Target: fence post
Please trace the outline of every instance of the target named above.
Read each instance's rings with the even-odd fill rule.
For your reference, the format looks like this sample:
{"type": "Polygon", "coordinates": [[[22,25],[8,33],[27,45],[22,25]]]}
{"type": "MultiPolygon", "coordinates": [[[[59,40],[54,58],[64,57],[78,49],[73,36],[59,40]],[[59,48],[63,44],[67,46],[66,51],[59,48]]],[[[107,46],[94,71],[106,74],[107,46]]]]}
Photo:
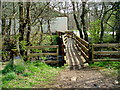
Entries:
{"type": "Polygon", "coordinates": [[[89,64],[92,64],[93,62],[93,53],[94,49],[93,48],[93,44],[89,44],[89,61],[90,59],[89,64]]]}
{"type": "Polygon", "coordinates": [[[59,56],[58,58],[59,54],[59,47],[57,47],[57,59],[59,63],[59,56]]]}
{"type": "Polygon", "coordinates": [[[30,56],[28,56],[29,53],[30,55],[30,50],[28,46],[27,48],[27,60],[30,60],[30,56]]]}
{"type": "Polygon", "coordinates": [[[94,45],[92,43],[92,53],[91,51],[92,57],[92,61],[91,59],[92,63],[94,63],[93,58],[94,60],[94,45]]]}

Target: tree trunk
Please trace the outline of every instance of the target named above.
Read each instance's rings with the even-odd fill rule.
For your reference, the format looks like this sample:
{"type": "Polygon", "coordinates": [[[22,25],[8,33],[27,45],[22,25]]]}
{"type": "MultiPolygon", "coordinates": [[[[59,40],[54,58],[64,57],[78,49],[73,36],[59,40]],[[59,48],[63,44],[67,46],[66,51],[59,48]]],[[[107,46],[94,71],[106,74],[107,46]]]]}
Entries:
{"type": "Polygon", "coordinates": [[[115,3],[117,4],[116,7],[117,8],[116,11],[117,11],[115,16],[116,20],[116,42],[120,43],[120,2],[115,3]]]}
{"type": "Polygon", "coordinates": [[[79,23],[77,19],[77,17],[75,13],[75,6],[73,1],[72,3],[73,7],[73,11],[74,13],[73,14],[76,25],[77,29],[78,29],[80,34],[80,38],[83,38],[82,30],[81,29],[79,23]]]}
{"type": "MultiPolygon", "coordinates": [[[[19,2],[19,33],[20,37],[19,38],[19,42],[23,41],[24,39],[24,13],[23,2],[19,2]]],[[[24,50],[22,50],[22,45],[20,44],[19,43],[20,53],[23,57],[24,53],[24,50]]]]}
{"type": "MultiPolygon", "coordinates": [[[[15,20],[15,16],[13,17],[14,23],[14,27],[13,32],[14,30],[13,34],[16,35],[16,25],[15,20]]],[[[13,1],[13,16],[15,13],[15,6],[13,1]]]]}
{"type": "Polygon", "coordinates": [[[5,29],[5,17],[3,15],[2,20],[2,36],[4,37],[6,32],[5,29]]]}
{"type": "Polygon", "coordinates": [[[27,39],[26,40],[28,44],[27,45],[31,44],[30,43],[30,35],[31,29],[30,16],[30,2],[27,2],[27,7],[26,5],[27,9],[27,23],[28,27],[27,32],[27,39]]]}
{"type": "MultiPolygon", "coordinates": [[[[105,11],[104,9],[104,11],[101,22],[101,31],[100,38],[100,42],[104,41],[103,40],[104,32],[105,31],[104,28],[104,21],[105,17],[109,11],[113,10],[115,6],[114,4],[112,7],[112,8],[109,9],[105,11]]],[[[104,7],[105,7],[105,6],[104,5],[104,7]]]]}
{"type": "Polygon", "coordinates": [[[84,34],[86,42],[87,40],[88,42],[88,37],[87,30],[85,22],[85,15],[87,12],[85,8],[86,4],[86,2],[82,2],[82,8],[81,21],[84,34]]]}
{"type": "Polygon", "coordinates": [[[43,33],[43,25],[42,27],[43,23],[43,17],[40,21],[40,23],[41,33],[43,33]]]}

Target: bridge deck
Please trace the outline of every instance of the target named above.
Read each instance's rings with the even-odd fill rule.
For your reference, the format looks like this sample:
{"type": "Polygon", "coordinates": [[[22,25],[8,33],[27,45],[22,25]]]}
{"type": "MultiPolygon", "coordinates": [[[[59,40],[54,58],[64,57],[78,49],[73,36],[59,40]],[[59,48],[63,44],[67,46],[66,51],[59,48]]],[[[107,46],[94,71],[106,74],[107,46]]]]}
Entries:
{"type": "Polygon", "coordinates": [[[81,53],[77,48],[75,44],[75,43],[74,39],[70,38],[67,38],[66,41],[65,46],[67,47],[65,48],[66,54],[66,61],[69,66],[70,66],[70,70],[75,69],[79,69],[83,67],[84,67],[84,63],[85,61],[82,57],[81,53]]]}

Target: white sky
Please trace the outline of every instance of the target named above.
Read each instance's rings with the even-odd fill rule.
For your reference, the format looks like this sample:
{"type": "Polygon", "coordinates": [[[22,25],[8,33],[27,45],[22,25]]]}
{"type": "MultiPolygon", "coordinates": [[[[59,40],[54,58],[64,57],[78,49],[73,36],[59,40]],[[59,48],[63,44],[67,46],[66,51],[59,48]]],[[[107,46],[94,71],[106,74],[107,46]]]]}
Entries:
{"type": "MultiPolygon", "coordinates": [[[[51,1],[56,2],[69,2],[72,0],[1,0],[3,2],[31,2],[29,1],[34,2],[47,2],[51,1]]],[[[89,2],[116,2],[120,1],[120,0],[87,0],[89,2]]],[[[73,0],[72,1],[77,2],[81,2],[81,0],[73,0]]],[[[84,1],[86,0],[84,0],[82,0],[84,1]]]]}

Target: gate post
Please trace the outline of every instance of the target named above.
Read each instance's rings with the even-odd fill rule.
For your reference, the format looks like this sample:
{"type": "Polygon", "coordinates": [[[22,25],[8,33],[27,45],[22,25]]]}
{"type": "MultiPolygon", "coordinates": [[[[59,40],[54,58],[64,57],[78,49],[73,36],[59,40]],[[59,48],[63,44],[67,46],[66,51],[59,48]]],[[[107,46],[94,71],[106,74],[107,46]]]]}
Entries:
{"type": "Polygon", "coordinates": [[[89,64],[93,64],[93,44],[89,44],[89,64]]]}

